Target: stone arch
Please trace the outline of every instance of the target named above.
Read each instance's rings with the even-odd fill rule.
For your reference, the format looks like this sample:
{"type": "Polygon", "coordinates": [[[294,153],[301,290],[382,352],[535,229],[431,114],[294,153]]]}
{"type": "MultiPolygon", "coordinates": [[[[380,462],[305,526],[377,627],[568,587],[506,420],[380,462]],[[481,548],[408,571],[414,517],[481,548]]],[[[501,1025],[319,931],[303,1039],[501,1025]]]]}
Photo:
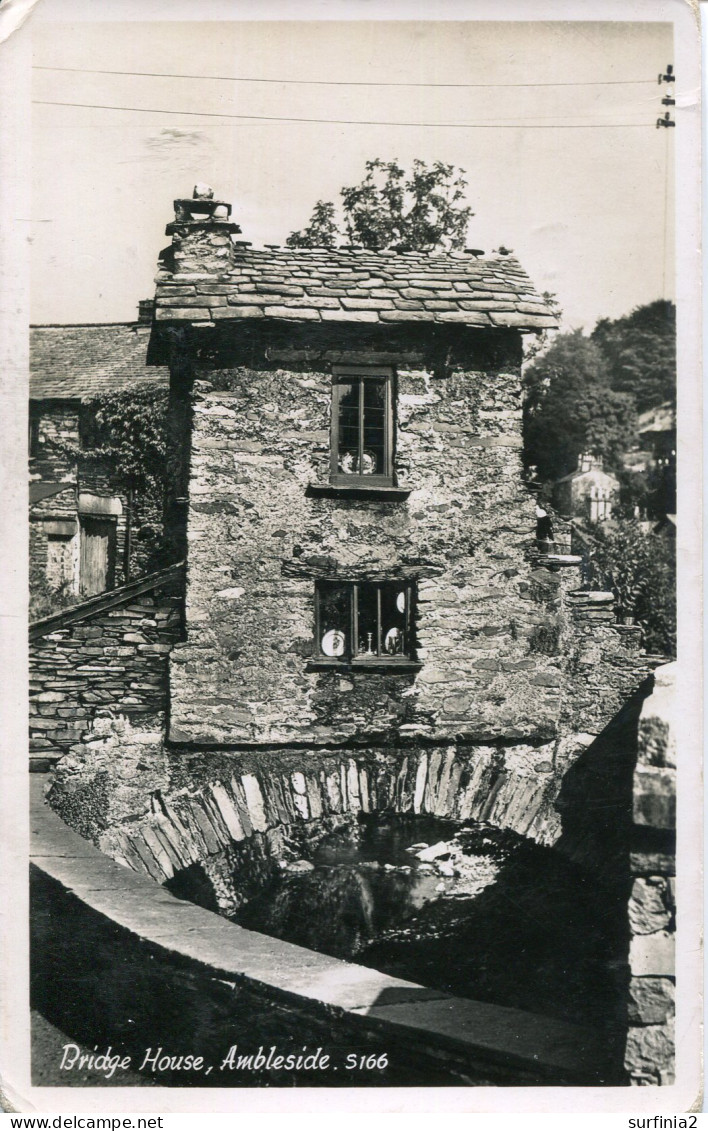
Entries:
{"type": "Polygon", "coordinates": [[[293,753],[259,753],[257,764],[246,769],[235,755],[229,767],[221,757],[219,770],[169,795],[159,790],[152,794],[149,814],[126,825],[114,826],[99,836],[100,848],[118,861],[163,883],[182,869],[201,862],[257,833],[265,834],[292,824],[371,812],[414,813],[461,820],[483,820],[551,845],[561,830],[553,803],[557,791],[553,769],[556,758],[555,744],[539,748],[531,746],[462,748],[455,746],[388,752],[305,752],[294,762],[293,753]]]}

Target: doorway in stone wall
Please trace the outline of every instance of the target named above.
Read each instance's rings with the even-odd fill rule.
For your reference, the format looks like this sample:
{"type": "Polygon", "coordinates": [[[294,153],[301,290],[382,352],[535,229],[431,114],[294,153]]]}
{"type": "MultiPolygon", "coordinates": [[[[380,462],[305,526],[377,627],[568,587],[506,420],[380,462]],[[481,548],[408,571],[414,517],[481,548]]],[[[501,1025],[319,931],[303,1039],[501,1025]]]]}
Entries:
{"type": "Polygon", "coordinates": [[[88,516],[81,516],[80,570],[80,592],[82,596],[87,597],[101,593],[113,587],[115,578],[116,536],[116,521],[108,518],[88,516]]]}

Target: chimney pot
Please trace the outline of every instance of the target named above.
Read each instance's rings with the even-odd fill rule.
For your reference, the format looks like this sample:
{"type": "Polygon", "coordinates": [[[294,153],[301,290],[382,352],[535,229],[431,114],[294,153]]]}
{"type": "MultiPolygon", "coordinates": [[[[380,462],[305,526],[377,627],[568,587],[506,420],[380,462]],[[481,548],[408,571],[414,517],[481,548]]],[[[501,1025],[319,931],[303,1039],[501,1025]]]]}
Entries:
{"type": "Polygon", "coordinates": [[[209,200],[213,199],[214,193],[213,189],[209,185],[200,182],[195,185],[193,191],[193,199],[200,199],[209,200]]]}
{"type": "Polygon", "coordinates": [[[138,325],[149,325],[152,323],[154,306],[154,299],[151,298],[138,301],[138,325]]]}

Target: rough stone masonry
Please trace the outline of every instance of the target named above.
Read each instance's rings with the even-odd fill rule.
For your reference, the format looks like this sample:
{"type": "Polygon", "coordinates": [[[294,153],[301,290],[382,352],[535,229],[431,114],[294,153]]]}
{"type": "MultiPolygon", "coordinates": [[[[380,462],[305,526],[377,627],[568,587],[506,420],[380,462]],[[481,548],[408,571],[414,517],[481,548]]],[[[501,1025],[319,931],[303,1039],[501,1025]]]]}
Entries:
{"type": "Polygon", "coordinates": [[[521,336],[555,324],[517,262],[507,257],[314,249],[255,250],[239,240],[229,207],[207,195],[176,202],[171,245],[162,255],[149,361],[170,367],[175,474],[169,503],[172,532],[187,554],[185,638],[170,651],[168,738],[163,750],[144,753],[150,789],[128,791],[120,777],[121,725],[103,721],[84,754],[57,766],[52,802],[71,821],[70,795],[80,788],[85,799],[100,778],[101,799],[90,834],[107,852],[158,879],[221,850],[235,828],[259,830],[338,808],[332,781],[344,782],[346,809],[386,807],[481,815],[550,844],[566,836],[555,802],[568,769],[587,751],[650,671],[635,629],[615,626],[611,595],[582,593],[577,559],[537,551],[533,500],[523,484],[521,457],[521,336]],[[361,663],[341,655],[323,656],[316,628],[316,589],[322,582],[369,586],[394,582],[411,592],[411,637],[405,664],[361,663]],[[390,387],[389,475],[368,483],[365,474],[343,475],[331,450],[337,441],[334,389],[339,365],[386,377],[390,387]]]}

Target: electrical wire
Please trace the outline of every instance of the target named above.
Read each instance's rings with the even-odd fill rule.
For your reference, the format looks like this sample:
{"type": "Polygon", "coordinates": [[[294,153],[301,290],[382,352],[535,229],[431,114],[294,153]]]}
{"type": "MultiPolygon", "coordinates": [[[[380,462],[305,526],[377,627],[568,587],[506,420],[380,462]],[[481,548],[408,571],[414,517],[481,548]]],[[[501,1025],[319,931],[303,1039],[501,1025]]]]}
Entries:
{"type": "Polygon", "coordinates": [[[139,77],[151,77],[219,81],[298,85],[357,86],[408,87],[460,89],[554,87],[597,86],[655,84],[655,79],[621,80],[599,80],[584,82],[480,83],[436,83],[377,81],[359,81],[269,78],[194,74],[129,71],[36,65],[31,69],[63,72],[120,75],[139,77]]]}
{"type": "Polygon", "coordinates": [[[99,104],[66,102],[50,100],[33,100],[33,105],[46,105],[143,113],[152,113],[181,116],[185,115],[236,120],[273,121],[296,123],[380,126],[457,129],[578,129],[601,128],[655,128],[655,122],[617,123],[551,123],[543,125],[523,124],[496,124],[492,122],[471,123],[457,122],[424,122],[306,118],[269,115],[235,114],[224,112],[210,112],[191,110],[176,110],[127,106],[118,106],[99,104]]]}

